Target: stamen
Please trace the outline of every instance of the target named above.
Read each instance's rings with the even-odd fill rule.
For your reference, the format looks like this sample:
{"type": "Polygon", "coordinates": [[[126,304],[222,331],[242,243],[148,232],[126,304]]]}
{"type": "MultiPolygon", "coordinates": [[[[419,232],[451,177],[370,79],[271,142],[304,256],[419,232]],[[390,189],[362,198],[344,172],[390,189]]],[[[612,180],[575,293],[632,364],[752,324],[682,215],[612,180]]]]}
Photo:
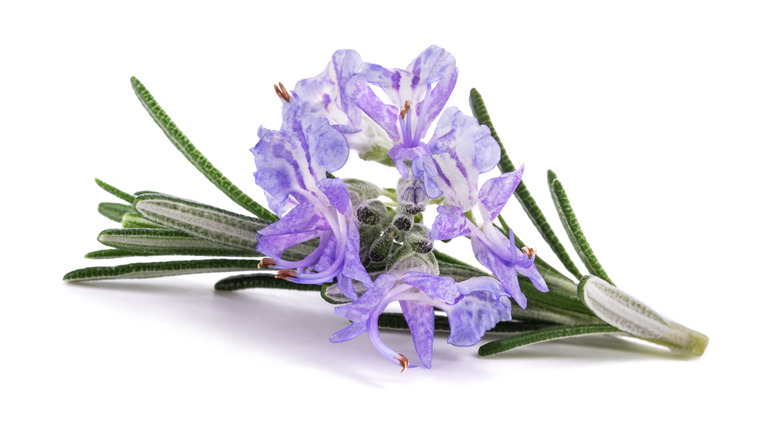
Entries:
{"type": "Polygon", "coordinates": [[[267,257],[262,259],[261,260],[258,265],[258,269],[262,269],[264,267],[271,267],[276,265],[276,261],[272,258],[267,257]]]}
{"type": "Polygon", "coordinates": [[[297,278],[297,272],[294,271],[289,269],[282,269],[284,270],[279,270],[275,276],[275,278],[280,279],[286,280],[290,278],[297,278]]]}
{"type": "Polygon", "coordinates": [[[404,119],[407,113],[411,106],[411,104],[409,100],[407,100],[406,102],[405,100],[404,106],[401,110],[399,115],[401,119],[404,119]]]}
{"type": "Polygon", "coordinates": [[[396,357],[394,358],[398,361],[398,365],[402,366],[401,374],[402,373],[409,367],[409,360],[403,355],[399,353],[396,353],[396,357]]]}
{"type": "Polygon", "coordinates": [[[536,254],[536,252],[535,248],[529,247],[525,247],[525,246],[521,248],[521,252],[531,258],[536,254]]]}
{"type": "Polygon", "coordinates": [[[274,89],[278,97],[285,100],[285,101],[289,103],[290,101],[291,96],[290,94],[285,87],[280,81],[278,84],[274,84],[274,89]]]}

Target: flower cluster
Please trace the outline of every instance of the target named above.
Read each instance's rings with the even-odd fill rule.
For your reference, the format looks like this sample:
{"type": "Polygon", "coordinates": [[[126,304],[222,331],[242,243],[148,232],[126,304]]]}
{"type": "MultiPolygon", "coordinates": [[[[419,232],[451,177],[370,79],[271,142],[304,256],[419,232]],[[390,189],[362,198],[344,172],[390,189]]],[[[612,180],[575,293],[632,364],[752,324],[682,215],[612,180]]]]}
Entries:
{"type": "Polygon", "coordinates": [[[350,303],[337,307],[335,312],[353,322],[330,338],[334,342],[343,342],[366,332],[380,353],[406,370],[410,360],[384,345],[378,333],[378,317],[391,302],[399,302],[422,366],[431,366],[435,308],[447,314],[450,327],[449,343],[458,346],[474,345],[501,320],[510,320],[511,298],[524,308],[527,301],[519,286],[518,275],[527,277],[538,290],[547,291],[547,286],[534,265],[535,251],[516,247],[511,230],[508,238],[492,225],[521,180],[523,168],[479,183],[479,176],[495,168],[502,152],[486,127],[454,107],[444,109],[456,83],[458,72],[453,55],[433,45],[416,57],[404,70],[364,62],[355,50],[336,51],[322,74],[299,81],[291,92],[281,84],[274,86],[283,106],[283,123],[279,130],[259,128],[259,141],[252,150],[257,167],[256,182],[265,192],[270,206],[281,219],[259,231],[257,250],[267,256],[261,264],[279,269],[277,276],[301,284],[334,284],[350,303]],[[457,281],[441,274],[432,250],[435,241],[462,237],[470,238],[475,258],[496,277],[480,276],[457,281]],[[365,159],[394,165],[400,176],[395,191],[382,189],[370,183],[333,176],[347,161],[350,149],[365,159]],[[299,261],[285,258],[285,251],[305,242],[317,242],[313,251],[299,261]],[[430,201],[438,204],[437,215],[429,230],[420,219],[430,201]],[[428,134],[438,117],[433,133],[428,134]]]}

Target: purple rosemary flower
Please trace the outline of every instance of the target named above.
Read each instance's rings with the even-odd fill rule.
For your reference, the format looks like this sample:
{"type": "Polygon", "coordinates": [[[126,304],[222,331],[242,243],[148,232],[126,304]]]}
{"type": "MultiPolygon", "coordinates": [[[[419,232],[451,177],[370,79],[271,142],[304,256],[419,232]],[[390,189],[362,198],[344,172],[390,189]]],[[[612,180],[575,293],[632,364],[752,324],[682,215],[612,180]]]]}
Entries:
{"type": "Polygon", "coordinates": [[[493,169],[500,159],[500,147],[492,137],[488,128],[479,124],[475,118],[465,115],[453,106],[443,113],[430,142],[431,156],[431,172],[426,171],[426,190],[442,193],[450,204],[440,206],[429,237],[435,240],[444,240],[466,235],[471,237],[473,251],[477,260],[495,275],[521,307],[526,308],[527,301],[520,289],[517,274],[528,277],[539,291],[548,291],[547,286],[533,263],[536,254],[531,248],[516,249],[512,230],[508,239],[497,230],[492,224],[512,194],[522,178],[523,168],[503,174],[487,181],[479,188],[478,181],[479,175],[493,169]]]}
{"type": "Polygon", "coordinates": [[[337,178],[327,178],[327,172],[334,172],[345,164],[349,150],[344,136],[323,118],[313,114],[308,104],[280,87],[277,92],[287,103],[281,131],[259,127],[259,141],[252,150],[257,168],[255,175],[256,183],[265,190],[270,204],[284,214],[281,219],[259,231],[258,251],[268,256],[262,263],[280,269],[277,276],[296,283],[321,284],[337,278],[339,287],[345,295],[353,299],[357,299],[352,280],[357,280],[368,286],[372,283],[359,258],[359,238],[358,223],[353,217],[349,194],[343,182],[337,178]],[[319,245],[312,253],[298,261],[286,261],[281,255],[290,247],[319,237],[319,245]]]}
{"type": "Polygon", "coordinates": [[[451,278],[420,272],[410,271],[402,274],[386,273],[379,276],[374,283],[357,301],[335,308],[336,313],[352,321],[350,325],[330,337],[333,343],[351,340],[364,332],[368,332],[369,337],[377,350],[390,361],[402,367],[402,372],[411,366],[407,357],[394,351],[383,342],[379,334],[378,317],[391,302],[399,301],[405,319],[409,326],[415,348],[421,364],[430,369],[433,350],[434,324],[434,307],[447,313],[450,329],[449,343],[456,346],[471,346],[476,344],[488,330],[492,329],[500,320],[511,320],[511,305],[507,293],[498,281],[491,277],[476,277],[457,283],[451,278]]]}
{"type": "MultiPolygon", "coordinates": [[[[405,179],[409,175],[404,160],[411,160],[413,164],[421,157],[429,156],[429,151],[423,140],[431,124],[443,109],[455,85],[458,73],[453,56],[438,46],[430,46],[411,62],[406,69],[388,69],[375,64],[364,63],[359,73],[346,83],[342,91],[350,102],[362,110],[385,131],[395,144],[389,153],[399,171],[405,179]],[[374,92],[370,85],[379,86],[392,103],[386,104],[374,92]]],[[[416,177],[420,177],[419,166],[412,166],[416,177]]]]}
{"type": "Polygon", "coordinates": [[[310,103],[310,109],[314,114],[327,118],[331,125],[344,135],[350,148],[356,151],[363,159],[377,159],[381,156],[386,156],[387,151],[393,144],[382,129],[362,112],[356,105],[342,95],[342,90],[346,89],[347,85],[359,71],[364,62],[355,50],[338,50],[332,56],[330,61],[324,70],[317,76],[299,81],[293,89],[301,100],[310,103]]]}

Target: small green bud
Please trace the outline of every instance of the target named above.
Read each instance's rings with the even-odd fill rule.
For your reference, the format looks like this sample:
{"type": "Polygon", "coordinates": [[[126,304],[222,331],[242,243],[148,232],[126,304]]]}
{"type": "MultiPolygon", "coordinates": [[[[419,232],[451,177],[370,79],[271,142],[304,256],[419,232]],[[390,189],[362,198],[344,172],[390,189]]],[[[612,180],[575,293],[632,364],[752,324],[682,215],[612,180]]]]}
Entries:
{"type": "Polygon", "coordinates": [[[358,179],[348,178],[342,180],[348,190],[353,207],[354,206],[360,205],[363,201],[377,198],[382,195],[383,191],[377,186],[369,182],[358,179]]]}
{"type": "Polygon", "coordinates": [[[415,252],[423,254],[431,252],[434,246],[434,242],[429,238],[430,230],[422,224],[415,224],[405,236],[405,241],[415,252]]]}
{"type": "Polygon", "coordinates": [[[412,216],[402,213],[398,213],[393,219],[393,226],[397,229],[401,231],[406,231],[410,230],[414,222],[412,216]]]}
{"type": "Polygon", "coordinates": [[[389,214],[384,204],[378,200],[374,199],[364,201],[360,204],[356,211],[357,218],[360,223],[366,225],[376,225],[387,221],[389,214]]]}
{"type": "Polygon", "coordinates": [[[371,262],[382,262],[387,258],[394,246],[394,241],[391,235],[387,234],[384,234],[374,241],[369,250],[368,257],[371,262]]]}
{"type": "Polygon", "coordinates": [[[422,212],[426,208],[428,200],[427,194],[425,193],[423,181],[418,178],[412,177],[409,179],[399,179],[397,187],[397,197],[399,208],[401,211],[411,215],[415,215],[422,212]]]}
{"type": "Polygon", "coordinates": [[[401,273],[411,271],[416,271],[430,273],[438,276],[439,270],[438,263],[432,252],[425,254],[418,253],[412,249],[410,245],[403,245],[390,255],[387,259],[387,272],[394,272],[401,273]]]}

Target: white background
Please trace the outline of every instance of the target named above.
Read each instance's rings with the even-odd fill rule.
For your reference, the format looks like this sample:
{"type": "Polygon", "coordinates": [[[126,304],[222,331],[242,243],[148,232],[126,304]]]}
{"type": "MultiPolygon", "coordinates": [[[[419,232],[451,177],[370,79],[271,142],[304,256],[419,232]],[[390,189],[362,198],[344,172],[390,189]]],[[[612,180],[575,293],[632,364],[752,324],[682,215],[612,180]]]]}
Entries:
{"type": "MultiPolygon", "coordinates": [[[[262,436],[317,434],[419,436],[430,434],[541,436],[628,436],[712,434],[768,435],[773,428],[778,384],[775,355],[778,290],[775,274],[778,123],[780,112],[779,13],[775,2],[520,2],[508,7],[485,0],[468,2],[223,2],[218,6],[153,2],[28,2],[0,7],[2,185],[3,285],[0,300],[0,436],[262,436]],[[94,236],[114,224],[97,214],[96,203],[113,200],[92,182],[96,176],[128,191],[154,189],[239,211],[182,158],[139,105],[128,80],[137,75],[200,150],[242,189],[259,199],[250,152],[258,125],[277,127],[280,106],[270,84],[280,80],[289,86],[322,70],[334,49],[354,48],[368,61],[401,68],[431,43],[441,45],[456,57],[461,74],[451,102],[468,112],[468,90],[478,87],[513,161],[526,164],[525,182],[562,237],[546,187],[546,169],[553,168],[563,182],[595,253],[617,284],[668,317],[711,336],[710,348],[702,358],[684,361],[648,345],[598,338],[535,345],[486,360],[476,356],[477,348],[456,348],[437,337],[432,370],[414,369],[402,374],[375,351],[365,335],[346,344],[332,345],[327,337],[347,324],[314,294],[255,290],[216,295],[211,285],[224,275],[72,285],[60,282],[65,272],[97,263],[81,256],[100,247],[94,236]]],[[[516,232],[550,262],[555,259],[513,200],[507,213],[516,232]]],[[[340,175],[382,176],[392,186],[393,172],[372,164],[352,163],[340,175]]],[[[408,333],[386,333],[386,343],[415,358],[408,333]]]]}

